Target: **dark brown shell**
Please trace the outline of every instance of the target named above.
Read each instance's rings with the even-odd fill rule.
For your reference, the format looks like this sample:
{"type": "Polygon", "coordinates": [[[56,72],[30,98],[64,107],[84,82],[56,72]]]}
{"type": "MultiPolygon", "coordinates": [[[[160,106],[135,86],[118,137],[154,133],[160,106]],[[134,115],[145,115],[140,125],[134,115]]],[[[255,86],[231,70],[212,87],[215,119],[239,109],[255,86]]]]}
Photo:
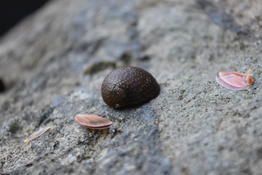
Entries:
{"type": "Polygon", "coordinates": [[[144,70],[140,68],[134,67],[121,67],[111,72],[103,81],[101,90],[103,99],[105,103],[114,108],[120,108],[137,106],[147,102],[158,96],[160,91],[160,86],[152,75],[144,70]]]}

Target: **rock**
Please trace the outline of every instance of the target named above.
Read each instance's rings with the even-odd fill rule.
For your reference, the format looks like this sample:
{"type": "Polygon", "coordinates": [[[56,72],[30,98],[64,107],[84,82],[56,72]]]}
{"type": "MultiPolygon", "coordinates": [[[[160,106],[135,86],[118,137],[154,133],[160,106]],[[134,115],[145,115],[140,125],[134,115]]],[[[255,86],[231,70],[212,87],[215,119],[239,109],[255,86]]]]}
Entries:
{"type": "Polygon", "coordinates": [[[20,24],[2,39],[0,45],[0,76],[5,78],[5,82],[12,82],[12,87],[0,96],[0,174],[81,174],[108,175],[145,174],[155,175],[168,174],[236,174],[261,174],[262,170],[262,117],[262,91],[260,87],[262,70],[261,47],[261,20],[262,4],[247,1],[175,0],[160,1],[156,0],[85,0],[54,0],[20,24]],[[120,64],[142,67],[154,75],[161,85],[161,91],[159,97],[140,107],[117,111],[104,104],[100,92],[101,84],[105,76],[120,64]],[[219,86],[215,81],[216,73],[220,71],[235,71],[244,72],[249,68],[253,70],[256,82],[249,90],[234,92],[219,86]],[[107,118],[113,122],[112,128],[105,134],[90,132],[74,122],[74,116],[79,113],[94,113],[107,118]],[[26,145],[22,142],[36,130],[52,125],[52,129],[26,145]],[[100,69],[94,70],[98,64],[107,65],[100,69]],[[128,55],[127,62],[122,58],[128,55]],[[151,59],[140,59],[145,56],[151,59]]]}

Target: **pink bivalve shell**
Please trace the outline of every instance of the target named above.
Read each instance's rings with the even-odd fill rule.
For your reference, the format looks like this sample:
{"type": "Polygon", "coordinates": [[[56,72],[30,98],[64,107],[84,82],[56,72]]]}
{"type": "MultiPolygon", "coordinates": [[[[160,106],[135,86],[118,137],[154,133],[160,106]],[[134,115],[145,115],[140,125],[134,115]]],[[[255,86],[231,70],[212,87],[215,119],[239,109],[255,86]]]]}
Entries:
{"type": "Polygon", "coordinates": [[[220,72],[217,74],[216,81],[222,86],[229,89],[234,90],[242,90],[247,89],[250,85],[254,84],[255,81],[253,77],[252,78],[252,74],[251,70],[250,70],[245,73],[244,74],[236,72],[220,72]]]}
{"type": "Polygon", "coordinates": [[[107,119],[94,114],[77,114],[74,119],[75,119],[75,121],[81,125],[86,127],[90,129],[105,129],[109,128],[112,124],[112,121],[111,121],[107,119]]]}

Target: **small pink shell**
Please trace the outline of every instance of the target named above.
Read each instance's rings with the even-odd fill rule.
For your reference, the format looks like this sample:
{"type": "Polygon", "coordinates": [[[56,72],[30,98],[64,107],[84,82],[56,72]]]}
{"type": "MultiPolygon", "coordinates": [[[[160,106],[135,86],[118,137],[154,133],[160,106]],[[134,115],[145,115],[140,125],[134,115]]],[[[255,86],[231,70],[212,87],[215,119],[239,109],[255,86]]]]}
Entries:
{"type": "Polygon", "coordinates": [[[77,115],[76,115],[74,119],[75,119],[75,121],[79,123],[79,124],[84,126],[90,129],[105,129],[110,127],[111,124],[112,126],[112,121],[109,120],[105,118],[101,117],[97,115],[91,114],[79,114],[77,115]]]}
{"type": "Polygon", "coordinates": [[[246,89],[255,82],[252,76],[250,76],[236,72],[219,72],[217,75],[216,80],[220,85],[226,88],[233,90],[242,90],[246,89]]]}

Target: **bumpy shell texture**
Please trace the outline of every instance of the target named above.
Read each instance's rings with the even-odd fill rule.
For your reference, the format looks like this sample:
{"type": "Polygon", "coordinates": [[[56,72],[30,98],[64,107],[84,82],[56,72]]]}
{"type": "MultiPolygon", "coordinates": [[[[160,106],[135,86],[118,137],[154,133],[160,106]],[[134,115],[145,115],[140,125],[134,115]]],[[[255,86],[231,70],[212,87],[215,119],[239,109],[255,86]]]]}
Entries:
{"type": "Polygon", "coordinates": [[[160,90],[160,86],[152,75],[144,70],[140,68],[135,67],[131,67],[122,67],[115,70],[110,73],[104,80],[101,87],[102,95],[104,102],[111,107],[116,108],[124,108],[138,106],[143,104],[151,100],[159,95],[160,90]]]}

